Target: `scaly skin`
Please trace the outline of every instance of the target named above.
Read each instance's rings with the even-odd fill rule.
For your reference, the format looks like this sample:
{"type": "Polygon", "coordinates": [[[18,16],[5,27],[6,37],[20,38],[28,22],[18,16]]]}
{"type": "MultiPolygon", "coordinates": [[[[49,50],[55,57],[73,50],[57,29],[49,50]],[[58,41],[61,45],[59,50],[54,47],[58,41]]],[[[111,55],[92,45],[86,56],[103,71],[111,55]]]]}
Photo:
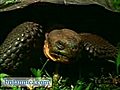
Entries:
{"type": "Polygon", "coordinates": [[[92,54],[92,56],[103,59],[111,60],[115,60],[117,52],[117,51],[116,47],[115,47],[107,41],[101,37],[93,34],[87,33],[82,33],[80,34],[81,42],[82,44],[83,42],[82,46],[83,45],[82,47],[85,47],[82,49],[86,50],[89,54],[92,54]]]}
{"type": "Polygon", "coordinates": [[[9,33],[7,37],[3,43],[0,47],[0,70],[3,71],[7,71],[5,70],[11,71],[18,68],[18,66],[20,66],[23,62],[26,63],[32,62],[31,60],[30,62],[31,55],[32,55],[37,52],[38,49],[41,48],[41,42],[38,41],[43,38],[41,36],[41,32],[42,34],[41,26],[35,23],[31,22],[26,22],[18,26],[14,29],[13,29],[11,33],[9,33]]]}
{"type": "MultiPolygon", "coordinates": [[[[74,58],[80,56],[80,55],[83,51],[87,52],[87,54],[92,56],[109,60],[111,60],[114,62],[116,54],[116,48],[107,41],[100,37],[99,36],[88,33],[82,33],[78,34],[75,32],[71,30],[67,29],[58,30],[54,30],[49,33],[46,33],[46,39],[44,42],[44,49],[43,49],[43,45],[41,43],[43,42],[44,38],[42,38],[42,35],[44,35],[41,30],[40,26],[38,24],[31,22],[27,22],[18,26],[8,35],[6,39],[0,47],[0,65],[1,63],[0,69],[1,71],[8,70],[13,70],[15,69],[23,63],[32,62],[33,64],[37,61],[30,61],[31,56],[34,55],[38,58],[37,53],[38,55],[41,51],[42,48],[44,51],[44,54],[49,58],[54,61],[65,63],[69,63],[74,61],[74,58]],[[35,53],[37,54],[34,54],[35,53]]],[[[28,65],[24,66],[25,67],[28,65]]]]}

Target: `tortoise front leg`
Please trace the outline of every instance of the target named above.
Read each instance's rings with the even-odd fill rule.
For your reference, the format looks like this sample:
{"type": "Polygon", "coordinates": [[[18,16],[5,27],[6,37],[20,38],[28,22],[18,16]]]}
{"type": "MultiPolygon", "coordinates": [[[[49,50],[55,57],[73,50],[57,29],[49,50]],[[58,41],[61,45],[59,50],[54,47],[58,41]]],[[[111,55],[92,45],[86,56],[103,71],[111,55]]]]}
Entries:
{"type": "Polygon", "coordinates": [[[10,32],[5,40],[0,47],[0,71],[2,72],[7,71],[9,72],[19,68],[23,70],[24,72],[24,67],[27,67],[32,66],[33,62],[37,62],[31,57],[35,57],[39,58],[40,57],[36,57],[40,55],[40,52],[43,47],[42,43],[43,41],[43,33],[40,25],[33,22],[26,22],[18,26],[10,32]]]}

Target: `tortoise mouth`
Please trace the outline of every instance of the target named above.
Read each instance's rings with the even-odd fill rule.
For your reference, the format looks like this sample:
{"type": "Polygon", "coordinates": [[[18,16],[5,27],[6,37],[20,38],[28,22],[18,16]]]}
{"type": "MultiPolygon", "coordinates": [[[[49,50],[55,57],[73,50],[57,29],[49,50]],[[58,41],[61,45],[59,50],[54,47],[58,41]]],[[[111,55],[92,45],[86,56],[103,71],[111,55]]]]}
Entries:
{"type": "Polygon", "coordinates": [[[69,61],[67,57],[59,53],[55,52],[50,52],[49,45],[48,47],[48,43],[45,39],[44,46],[44,50],[43,48],[45,56],[48,58],[53,61],[65,63],[69,63],[69,61]]]}

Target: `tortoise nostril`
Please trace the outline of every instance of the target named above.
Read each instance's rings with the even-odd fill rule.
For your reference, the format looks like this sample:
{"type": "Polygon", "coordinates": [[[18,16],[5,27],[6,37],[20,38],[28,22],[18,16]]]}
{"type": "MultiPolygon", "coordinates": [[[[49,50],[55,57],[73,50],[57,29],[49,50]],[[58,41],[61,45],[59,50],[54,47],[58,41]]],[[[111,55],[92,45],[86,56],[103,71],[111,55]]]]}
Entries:
{"type": "Polygon", "coordinates": [[[59,41],[56,42],[56,46],[59,50],[63,50],[65,47],[63,42],[59,40],[59,41]]]}

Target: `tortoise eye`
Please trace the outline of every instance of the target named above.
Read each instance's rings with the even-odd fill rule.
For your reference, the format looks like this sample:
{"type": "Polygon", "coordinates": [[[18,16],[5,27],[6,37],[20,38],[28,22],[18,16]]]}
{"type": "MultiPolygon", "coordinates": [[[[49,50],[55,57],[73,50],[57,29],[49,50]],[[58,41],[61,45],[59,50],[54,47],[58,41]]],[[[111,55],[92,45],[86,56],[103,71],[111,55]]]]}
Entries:
{"type": "Polygon", "coordinates": [[[63,50],[65,47],[63,42],[59,40],[59,41],[56,42],[56,46],[59,50],[63,50]]]}

